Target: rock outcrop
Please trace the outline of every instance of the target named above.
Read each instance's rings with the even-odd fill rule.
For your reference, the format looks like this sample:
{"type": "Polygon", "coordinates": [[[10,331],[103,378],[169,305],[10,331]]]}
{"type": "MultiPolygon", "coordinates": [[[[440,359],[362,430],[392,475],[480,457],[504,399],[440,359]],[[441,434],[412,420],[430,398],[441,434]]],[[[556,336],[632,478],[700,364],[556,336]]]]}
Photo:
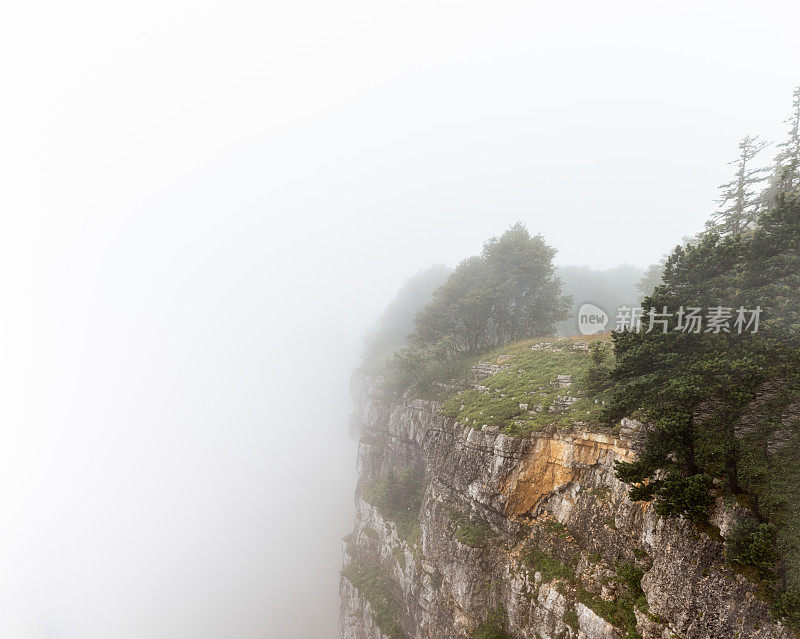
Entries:
{"type": "Polygon", "coordinates": [[[550,429],[521,439],[464,425],[442,415],[437,402],[406,398],[398,402],[378,391],[373,380],[357,375],[353,387],[357,407],[352,429],[359,435],[356,529],[345,539],[341,598],[340,639],[443,639],[471,637],[566,638],[789,638],[795,635],[773,620],[756,587],[725,565],[720,534],[730,514],[720,500],[710,526],[701,528],[683,520],[663,519],[647,504],[630,502],[627,487],[615,478],[613,462],[635,457],[635,424],[628,422],[617,432],[591,432],[581,427],[550,429]],[[412,531],[379,500],[373,487],[405,473],[424,479],[419,494],[419,530],[412,531]]]}

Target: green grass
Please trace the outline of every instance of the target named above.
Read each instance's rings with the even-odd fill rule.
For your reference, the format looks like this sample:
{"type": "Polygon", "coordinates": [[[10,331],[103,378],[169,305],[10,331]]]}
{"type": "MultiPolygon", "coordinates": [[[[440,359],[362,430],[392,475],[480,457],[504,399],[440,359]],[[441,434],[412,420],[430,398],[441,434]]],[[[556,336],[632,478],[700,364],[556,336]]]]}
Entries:
{"type": "Polygon", "coordinates": [[[625,592],[612,601],[606,601],[578,585],[578,600],[591,609],[599,616],[616,626],[626,631],[625,639],[641,639],[636,627],[636,619],[634,608],[638,606],[643,612],[647,612],[646,607],[646,598],[641,587],[642,570],[632,564],[619,564],[616,569],[616,581],[625,587],[625,592]]]}
{"type": "Polygon", "coordinates": [[[549,520],[545,522],[544,529],[554,534],[562,539],[567,539],[568,535],[567,530],[565,525],[557,521],[553,520],[549,520]]]}
{"type": "Polygon", "coordinates": [[[458,542],[473,548],[479,548],[491,545],[497,541],[498,535],[485,522],[479,521],[471,521],[464,515],[454,510],[450,510],[450,518],[456,525],[455,537],[458,542]]]}
{"type": "Polygon", "coordinates": [[[569,626],[575,630],[578,630],[579,626],[579,622],[577,614],[574,610],[570,609],[565,611],[563,618],[564,623],[569,626]]]}
{"type": "Polygon", "coordinates": [[[499,355],[511,355],[503,364],[509,368],[479,382],[486,390],[469,389],[452,395],[443,402],[442,414],[479,429],[484,425],[497,426],[506,434],[513,436],[525,436],[548,427],[566,428],[579,421],[591,426],[599,426],[600,403],[595,400],[599,397],[582,392],[583,384],[592,364],[588,351],[575,348],[575,339],[529,341],[509,346],[486,355],[480,359],[494,363],[499,355]],[[576,403],[557,412],[549,412],[559,396],[578,398],[576,403]],[[564,389],[557,386],[558,375],[572,375],[572,385],[564,389]],[[545,344],[545,348],[531,350],[533,344],[545,344]],[[527,408],[520,408],[520,404],[528,404],[527,408]]]}
{"type": "Polygon", "coordinates": [[[491,610],[487,613],[487,619],[477,628],[472,632],[471,639],[514,639],[506,630],[506,619],[507,613],[504,606],[500,604],[495,609],[491,610]]]}
{"type": "Polygon", "coordinates": [[[373,619],[383,634],[392,639],[408,639],[398,622],[399,614],[395,603],[391,595],[389,584],[380,566],[376,566],[357,563],[352,563],[342,571],[343,576],[367,599],[373,611],[373,619]]]}
{"type": "Polygon", "coordinates": [[[412,470],[408,469],[400,473],[390,472],[384,477],[377,481],[367,483],[363,488],[362,494],[365,501],[375,507],[383,517],[395,523],[399,535],[406,543],[413,544],[418,542],[421,536],[421,530],[419,522],[419,514],[424,492],[424,487],[421,481],[415,477],[412,470]]]}
{"type": "Polygon", "coordinates": [[[485,622],[474,631],[472,635],[472,639],[513,639],[513,637],[501,628],[493,627],[485,622]]]}
{"type": "Polygon", "coordinates": [[[540,573],[544,582],[549,582],[555,579],[561,579],[573,583],[576,578],[574,569],[560,561],[543,552],[536,550],[531,550],[525,558],[525,563],[533,570],[540,573]]]}
{"type": "Polygon", "coordinates": [[[482,523],[468,524],[458,527],[455,535],[457,540],[463,544],[474,548],[485,547],[492,544],[496,537],[494,531],[488,526],[482,523]]]}

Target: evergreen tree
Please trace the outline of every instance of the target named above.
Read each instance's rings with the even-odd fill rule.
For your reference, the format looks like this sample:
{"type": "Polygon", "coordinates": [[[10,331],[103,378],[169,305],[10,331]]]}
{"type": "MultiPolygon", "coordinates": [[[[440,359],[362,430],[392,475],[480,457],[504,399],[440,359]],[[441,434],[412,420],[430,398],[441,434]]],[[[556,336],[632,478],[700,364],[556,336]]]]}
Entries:
{"type": "Polygon", "coordinates": [[[667,257],[665,256],[657,262],[648,266],[644,273],[637,283],[636,287],[643,298],[651,295],[657,286],[661,284],[666,263],[667,257]]]}
{"type": "Polygon", "coordinates": [[[768,143],[760,140],[757,136],[747,136],[739,142],[739,157],[729,164],[736,166],[736,173],[731,181],[720,186],[719,210],[713,214],[707,226],[709,230],[722,234],[739,233],[752,227],[755,222],[761,200],[760,194],[755,187],[766,179],[764,168],[753,166],[755,159],[768,143]]]}
{"type": "Polygon", "coordinates": [[[800,624],[800,614],[790,606],[800,595],[800,259],[800,194],[780,193],[772,207],[761,214],[752,233],[725,235],[706,233],[697,244],[678,247],[667,261],[663,282],[644,302],[643,331],[614,333],[615,364],[610,376],[614,385],[604,414],[609,423],[633,414],[647,423],[645,443],[637,461],[617,464],[618,478],[633,485],[630,496],[635,500],[654,500],[659,514],[702,520],[714,498],[712,478],[721,478],[720,488],[730,493],[746,493],[758,520],[774,527],[775,554],[767,551],[757,565],[773,594],[778,613],[800,624]],[[680,309],[726,307],[731,311],[728,331],[688,330],[680,309]],[[754,309],[761,306],[758,332],[736,330],[736,308],[754,309]],[[779,556],[779,564],[773,578],[767,564],[779,556]]]}
{"type": "Polygon", "coordinates": [[[555,271],[562,282],[562,290],[567,298],[572,298],[571,317],[558,323],[556,327],[558,334],[565,336],[580,335],[578,311],[585,302],[597,305],[613,318],[617,310],[623,307],[637,307],[640,297],[637,291],[637,283],[643,276],[644,270],[626,263],[613,268],[600,270],[584,266],[562,266],[555,271]]]}
{"type": "Polygon", "coordinates": [[[779,151],[775,159],[775,169],[772,178],[772,186],[771,191],[779,191],[788,192],[800,188],[800,85],[793,91],[793,104],[792,114],[786,122],[789,127],[788,135],[785,141],[778,145],[779,151]]]}

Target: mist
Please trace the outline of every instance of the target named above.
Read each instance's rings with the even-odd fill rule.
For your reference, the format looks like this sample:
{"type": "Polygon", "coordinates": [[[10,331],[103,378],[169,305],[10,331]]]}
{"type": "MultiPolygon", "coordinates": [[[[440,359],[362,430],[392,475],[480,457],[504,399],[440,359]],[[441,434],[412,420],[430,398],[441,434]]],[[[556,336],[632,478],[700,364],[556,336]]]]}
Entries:
{"type": "Polygon", "coordinates": [[[794,4],[575,3],[562,8],[528,3],[427,2],[269,3],[208,2],[66,3],[4,2],[0,24],[0,182],[0,636],[29,639],[251,639],[268,637],[334,639],[342,536],[351,528],[357,449],[347,434],[350,373],[360,363],[365,336],[406,278],[436,263],[452,266],[519,219],[558,249],[557,264],[601,269],[652,264],[706,219],[740,137],[749,132],[776,139],[798,75],[794,4]]]}

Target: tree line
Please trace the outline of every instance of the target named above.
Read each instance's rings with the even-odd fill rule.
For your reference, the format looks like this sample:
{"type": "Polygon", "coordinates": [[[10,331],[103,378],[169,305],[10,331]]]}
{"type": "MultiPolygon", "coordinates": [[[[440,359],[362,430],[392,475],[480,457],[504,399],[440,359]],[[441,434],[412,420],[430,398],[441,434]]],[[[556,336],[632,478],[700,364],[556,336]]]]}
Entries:
{"type": "Polygon", "coordinates": [[[758,163],[759,156],[771,143],[749,134],[740,141],[738,157],[729,164],[735,166],[735,173],[730,181],[720,186],[719,209],[712,214],[706,229],[722,234],[739,233],[755,227],[761,211],[772,203],[778,193],[792,192],[800,186],[800,85],[793,92],[792,110],[789,117],[785,122],[788,128],[786,138],[776,146],[777,152],[770,166],[763,166],[758,163]]]}
{"type": "Polygon", "coordinates": [[[556,252],[540,235],[531,236],[524,224],[517,222],[501,235],[485,242],[481,254],[462,261],[439,287],[433,292],[432,301],[416,315],[408,345],[396,351],[388,373],[391,384],[398,390],[414,385],[419,389],[438,379],[443,380],[452,375],[455,366],[465,358],[515,341],[552,334],[556,323],[568,317],[571,300],[561,294],[562,285],[552,263],[556,252]]]}
{"type": "Polygon", "coordinates": [[[605,371],[610,397],[603,414],[610,425],[633,414],[647,423],[646,442],[637,461],[617,464],[617,477],[632,485],[631,496],[634,500],[654,501],[658,513],[704,521],[718,492],[746,498],[751,513],[730,533],[726,551],[732,563],[756,567],[779,615],[800,626],[800,133],[800,87],[795,91],[788,138],[780,145],[774,168],[762,191],[754,192],[756,172],[749,164],[759,144],[745,137],[735,179],[724,188],[723,207],[714,215],[704,234],[674,250],[664,265],[663,280],[644,301],[643,331],[613,333],[615,363],[605,371]],[[688,332],[679,330],[677,315],[667,325],[651,326],[650,314],[682,307],[762,308],[758,332],[688,332]]]}
{"type": "MultiPolygon", "coordinates": [[[[759,159],[771,143],[753,135],[747,135],[738,143],[739,155],[728,164],[734,167],[734,173],[729,181],[719,186],[718,209],[710,214],[705,230],[723,235],[741,233],[755,228],[760,213],[771,205],[779,193],[791,192],[800,187],[800,85],[794,89],[790,115],[784,122],[787,126],[786,138],[776,146],[777,151],[770,164],[763,164],[759,159]]],[[[650,266],[640,283],[640,288],[645,295],[649,294],[661,280],[666,262],[666,255],[660,261],[650,266]]],[[[684,243],[690,243],[699,240],[700,236],[686,237],[684,243]]]]}

